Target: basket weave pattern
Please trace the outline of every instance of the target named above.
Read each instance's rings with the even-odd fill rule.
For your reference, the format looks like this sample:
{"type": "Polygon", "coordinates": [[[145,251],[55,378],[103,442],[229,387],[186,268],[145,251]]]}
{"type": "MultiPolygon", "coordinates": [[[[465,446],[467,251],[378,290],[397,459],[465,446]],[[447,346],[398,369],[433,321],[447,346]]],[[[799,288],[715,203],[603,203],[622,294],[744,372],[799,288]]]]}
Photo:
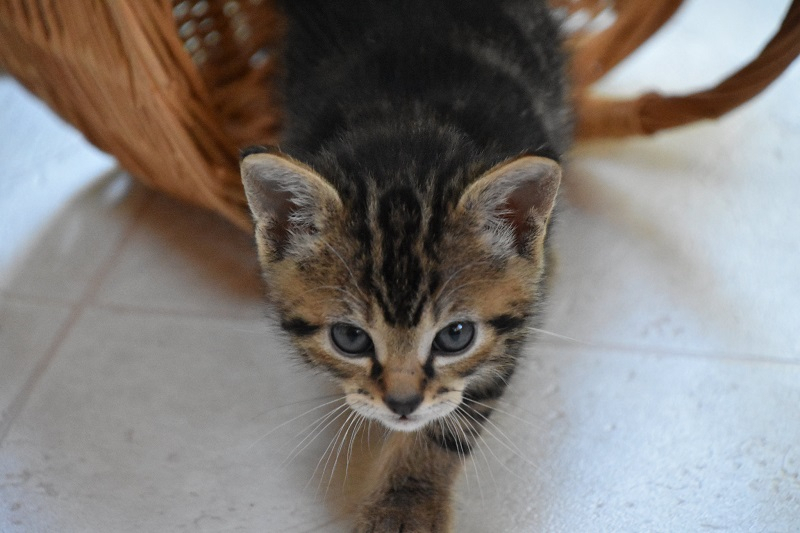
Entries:
{"type": "Polygon", "coordinates": [[[216,210],[245,229],[250,224],[238,171],[238,147],[274,139],[280,122],[267,88],[275,69],[265,52],[280,36],[280,26],[271,9],[259,2],[77,0],[68,2],[53,1],[3,0],[0,4],[0,62],[29,89],[85,134],[92,143],[115,156],[121,165],[146,184],[193,203],[216,210]]]}

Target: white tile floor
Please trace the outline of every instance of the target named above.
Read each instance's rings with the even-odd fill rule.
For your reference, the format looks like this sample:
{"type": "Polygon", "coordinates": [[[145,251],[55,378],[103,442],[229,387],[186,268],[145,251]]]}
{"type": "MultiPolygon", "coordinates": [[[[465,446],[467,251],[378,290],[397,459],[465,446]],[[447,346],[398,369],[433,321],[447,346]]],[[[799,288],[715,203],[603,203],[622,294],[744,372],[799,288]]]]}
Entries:
{"type": "MultiPolygon", "coordinates": [[[[468,464],[457,497],[460,532],[800,531],[800,105],[800,64],[756,100],[722,120],[647,139],[582,146],[574,152],[556,239],[561,261],[547,328],[565,337],[545,336],[531,348],[482,451],[468,464]]],[[[338,512],[349,499],[340,479],[308,482],[335,431],[334,424],[285,466],[314,413],[280,425],[321,403],[327,389],[322,380],[294,367],[262,316],[259,283],[249,238],[215,217],[141,189],[8,78],[0,78],[0,509],[0,532],[348,531],[338,512]]],[[[654,85],[670,90],[702,86],[743,61],[767,39],[787,1],[692,0],[669,27],[603,85],[608,92],[627,93],[654,85]]],[[[358,440],[354,454],[367,464],[372,453],[358,440]]]]}

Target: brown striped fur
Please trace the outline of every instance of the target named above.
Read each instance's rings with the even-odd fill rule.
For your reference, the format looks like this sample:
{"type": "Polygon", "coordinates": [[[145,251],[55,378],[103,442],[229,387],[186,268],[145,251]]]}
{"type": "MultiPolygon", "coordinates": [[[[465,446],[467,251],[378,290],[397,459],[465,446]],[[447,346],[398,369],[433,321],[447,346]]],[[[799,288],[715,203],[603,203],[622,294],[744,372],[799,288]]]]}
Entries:
{"type": "MultiPolygon", "coordinates": [[[[469,404],[470,400],[485,404],[500,395],[513,371],[529,318],[540,301],[539,286],[546,272],[545,237],[560,177],[558,165],[540,157],[523,157],[497,167],[475,181],[442,219],[441,239],[435,243],[436,254],[425,254],[425,238],[430,232],[431,214],[422,217],[413,232],[402,234],[403,219],[387,226],[380,221],[393,218],[382,211],[380,198],[369,198],[371,218],[366,221],[373,235],[371,258],[386,258],[399,240],[406,254],[416,256],[421,282],[409,288],[405,279],[381,280],[374,261],[364,261],[361,243],[352,237],[353,221],[338,193],[311,169],[276,153],[254,153],[242,159],[243,176],[257,224],[256,234],[269,295],[304,361],[328,371],[340,385],[350,406],[363,416],[376,419],[395,431],[422,431],[430,443],[415,447],[412,440],[397,435],[383,462],[386,478],[378,481],[363,513],[391,523],[406,511],[396,500],[406,493],[409,505],[418,506],[408,482],[433,494],[415,514],[415,521],[435,516],[436,531],[447,531],[450,487],[457,472],[458,454],[468,452],[481,421],[490,413],[482,406],[469,404]],[[476,323],[477,339],[465,355],[434,357],[430,348],[435,333],[457,319],[476,323]],[[343,322],[356,325],[369,333],[376,347],[374,356],[353,358],[340,354],[332,344],[330,326],[343,322]],[[422,403],[409,416],[400,416],[387,407],[388,398],[422,395],[422,403]],[[474,423],[460,433],[436,422],[459,408],[466,409],[474,423]],[[387,311],[385,306],[396,286],[414,303],[401,315],[387,311]],[[516,205],[510,198],[521,189],[532,204],[516,205]],[[384,499],[378,507],[388,512],[376,514],[375,500],[384,499]],[[302,212],[308,202],[318,209],[302,212]]],[[[432,199],[417,197],[411,211],[430,213],[432,199]]]]}
{"type": "Polygon", "coordinates": [[[283,3],[287,18],[284,91],[287,123],[280,147],[246,149],[241,162],[243,181],[256,226],[256,240],[271,305],[302,361],[329,374],[340,386],[348,405],[362,417],[378,421],[393,431],[355,519],[359,533],[451,531],[450,497],[462,455],[467,454],[513,373],[530,326],[537,324],[545,295],[548,266],[547,236],[561,175],[558,161],[570,142],[570,123],[558,36],[543,0],[456,0],[384,2],[361,0],[295,0],[283,3]],[[434,339],[454,324],[475,328],[473,341],[463,349],[443,351],[434,339]],[[346,353],[335,336],[337,326],[372,340],[365,351],[346,353]]]}

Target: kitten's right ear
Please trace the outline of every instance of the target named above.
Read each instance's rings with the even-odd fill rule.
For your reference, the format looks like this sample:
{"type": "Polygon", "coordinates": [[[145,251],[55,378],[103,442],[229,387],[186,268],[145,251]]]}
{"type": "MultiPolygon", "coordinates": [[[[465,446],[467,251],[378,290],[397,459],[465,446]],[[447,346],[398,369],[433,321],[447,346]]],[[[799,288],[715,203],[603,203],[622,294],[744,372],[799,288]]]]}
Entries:
{"type": "Polygon", "coordinates": [[[532,244],[543,239],[547,225],[553,210],[561,178],[561,168],[557,162],[551,159],[535,156],[524,156],[499,165],[474,182],[463,195],[460,201],[461,208],[472,215],[483,230],[488,243],[502,256],[514,250],[526,256],[532,244]]]}
{"type": "Polygon", "coordinates": [[[269,259],[279,259],[293,249],[298,249],[322,229],[330,215],[342,208],[341,200],[335,189],[325,180],[310,168],[276,151],[259,147],[243,150],[241,160],[241,174],[247,199],[256,225],[256,236],[259,248],[269,259]]]}

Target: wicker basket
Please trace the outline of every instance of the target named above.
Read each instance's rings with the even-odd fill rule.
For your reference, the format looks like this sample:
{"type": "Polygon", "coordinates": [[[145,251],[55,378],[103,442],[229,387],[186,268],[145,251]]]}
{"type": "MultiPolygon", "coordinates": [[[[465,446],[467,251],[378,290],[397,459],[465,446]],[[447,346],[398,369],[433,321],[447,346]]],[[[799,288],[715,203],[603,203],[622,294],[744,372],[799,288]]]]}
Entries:
{"type": "MultiPolygon", "coordinates": [[[[251,225],[238,172],[238,149],[245,145],[275,142],[280,127],[280,102],[268,90],[278,68],[270,54],[280,42],[282,24],[271,0],[0,0],[0,64],[68,121],[80,129],[93,144],[117,157],[121,165],[148,185],[188,201],[215,210],[244,229],[251,225]]],[[[591,24],[575,32],[570,41],[580,138],[606,137],[645,134],[705,118],[715,118],[752,97],[774,80],[800,52],[800,0],[794,0],[780,30],[757,59],[713,89],[684,97],[668,98],[653,94],[627,101],[601,101],[591,98],[589,87],[647,39],[679,8],[680,0],[550,0],[564,15],[581,12],[588,21],[612,4],[617,15],[614,24],[599,33],[590,33],[591,24]]]]}

